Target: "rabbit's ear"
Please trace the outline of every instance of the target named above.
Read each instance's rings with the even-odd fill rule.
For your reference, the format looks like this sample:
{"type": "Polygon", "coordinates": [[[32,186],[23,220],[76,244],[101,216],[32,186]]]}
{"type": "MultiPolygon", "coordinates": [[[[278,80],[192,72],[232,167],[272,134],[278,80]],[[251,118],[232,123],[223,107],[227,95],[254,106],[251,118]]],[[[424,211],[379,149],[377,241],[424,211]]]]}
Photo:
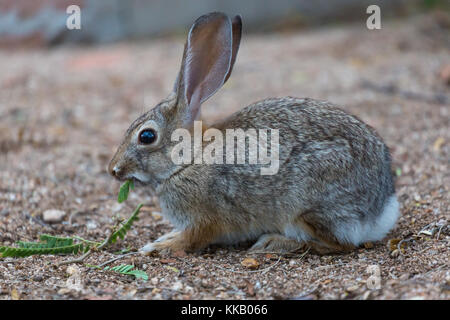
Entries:
{"type": "Polygon", "coordinates": [[[229,69],[227,75],[225,79],[225,83],[227,81],[231,74],[236,58],[239,48],[241,39],[242,31],[242,20],[240,15],[238,15],[233,18],[232,23],[232,56],[229,69]]]}
{"type": "Polygon", "coordinates": [[[177,79],[176,88],[178,98],[184,100],[182,108],[184,110],[179,110],[184,125],[190,125],[195,120],[199,118],[200,110],[200,105],[218,90],[225,82],[231,70],[234,47],[233,37],[234,31],[230,20],[225,14],[216,12],[202,16],[196,20],[189,32],[187,41],[185,46],[183,59],[181,69],[177,79]]]}

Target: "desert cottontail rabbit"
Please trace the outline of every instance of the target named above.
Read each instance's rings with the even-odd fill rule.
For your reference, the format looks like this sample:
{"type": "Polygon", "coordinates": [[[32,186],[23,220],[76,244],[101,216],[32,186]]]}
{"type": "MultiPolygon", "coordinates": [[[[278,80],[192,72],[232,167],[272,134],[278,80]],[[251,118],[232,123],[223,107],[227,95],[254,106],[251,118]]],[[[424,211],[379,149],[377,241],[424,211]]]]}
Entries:
{"type": "MultiPolygon", "coordinates": [[[[214,243],[234,243],[245,240],[257,240],[251,250],[284,252],[295,250],[306,244],[322,253],[348,250],[364,242],[381,240],[394,225],[399,213],[391,172],[391,161],[388,148],[374,130],[357,118],[348,114],[329,103],[306,98],[271,98],[253,104],[208,127],[225,134],[228,129],[276,129],[279,139],[278,150],[270,149],[277,157],[277,171],[273,174],[261,174],[262,164],[235,164],[195,162],[177,164],[173,159],[174,148],[180,143],[171,138],[177,129],[184,128],[195,134],[195,122],[200,119],[200,105],[223,85],[231,73],[239,47],[242,23],[239,15],[232,19],[221,13],[210,13],[197,19],[190,29],[184,51],[181,68],[172,93],[155,107],[135,120],[126,132],[125,137],[109,165],[109,172],[120,180],[132,179],[156,191],[163,214],[175,226],[175,230],[142,248],[143,252],[158,251],[197,250],[214,243]]],[[[204,139],[200,143],[206,147],[211,141],[204,139]]],[[[200,133],[207,133],[203,127],[200,133]]]]}

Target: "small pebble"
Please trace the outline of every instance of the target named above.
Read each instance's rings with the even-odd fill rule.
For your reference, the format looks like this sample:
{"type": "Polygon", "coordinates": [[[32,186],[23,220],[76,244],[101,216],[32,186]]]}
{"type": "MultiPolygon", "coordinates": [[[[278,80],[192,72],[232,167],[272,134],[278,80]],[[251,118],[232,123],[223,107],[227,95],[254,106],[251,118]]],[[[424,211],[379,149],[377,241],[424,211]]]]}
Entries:
{"type": "Polygon", "coordinates": [[[175,282],[172,286],[172,290],[176,291],[180,291],[183,287],[183,285],[181,281],[179,281],[175,282]]]}
{"type": "Polygon", "coordinates": [[[351,286],[346,289],[347,292],[353,292],[359,289],[359,288],[356,284],[355,286],[351,286]]]}
{"type": "Polygon", "coordinates": [[[42,279],[44,279],[42,275],[37,275],[33,277],[32,280],[36,282],[40,282],[44,280],[42,279]]]}
{"type": "Polygon", "coordinates": [[[61,222],[64,217],[65,217],[66,213],[65,211],[55,209],[51,209],[43,212],[43,219],[45,222],[54,223],[61,222]]]}
{"type": "Polygon", "coordinates": [[[98,226],[96,222],[91,220],[92,221],[88,221],[86,225],[87,229],[91,229],[90,230],[98,228],[98,226]]]}

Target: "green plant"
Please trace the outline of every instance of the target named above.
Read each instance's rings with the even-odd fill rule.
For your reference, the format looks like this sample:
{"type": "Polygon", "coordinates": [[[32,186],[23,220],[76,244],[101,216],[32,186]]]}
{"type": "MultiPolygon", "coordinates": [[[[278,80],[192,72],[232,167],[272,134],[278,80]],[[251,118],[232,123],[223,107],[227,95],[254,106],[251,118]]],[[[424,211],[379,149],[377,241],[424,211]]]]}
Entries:
{"type": "Polygon", "coordinates": [[[90,245],[84,242],[74,243],[74,238],[63,238],[44,234],[40,236],[40,242],[27,242],[21,241],[17,242],[18,247],[6,247],[4,246],[0,247],[0,257],[25,257],[33,255],[52,254],[77,254],[81,252],[89,251],[90,245]]]}
{"type": "Polygon", "coordinates": [[[110,238],[110,243],[114,243],[116,242],[118,237],[123,240],[127,232],[130,230],[133,223],[138,220],[138,215],[143,205],[144,204],[139,204],[128,220],[124,223],[122,225],[118,230],[114,232],[110,238]]]}
{"type": "MultiPolygon", "coordinates": [[[[116,242],[118,237],[123,240],[126,234],[131,228],[133,223],[138,220],[138,214],[143,205],[144,204],[139,204],[138,206],[129,218],[123,223],[119,224],[120,227],[116,226],[112,231],[111,235],[101,243],[85,240],[77,236],[72,237],[70,238],[58,237],[45,234],[40,235],[40,242],[27,242],[21,241],[17,242],[17,247],[0,246],[0,257],[25,257],[33,255],[52,254],[73,254],[84,253],[84,255],[78,259],[67,261],[67,263],[81,262],[94,250],[102,250],[108,245],[116,242]]],[[[132,180],[128,180],[120,187],[118,201],[121,202],[127,200],[130,188],[134,190],[134,185],[132,180]]]]}
{"type": "Polygon", "coordinates": [[[132,191],[134,188],[134,184],[133,180],[128,180],[124,183],[123,183],[119,190],[118,197],[118,203],[121,203],[127,200],[130,188],[132,191]]]}
{"type": "Polygon", "coordinates": [[[134,269],[134,265],[127,265],[123,264],[118,266],[112,267],[107,266],[102,270],[108,271],[112,271],[117,272],[121,274],[134,276],[137,279],[142,279],[146,282],[148,280],[148,276],[145,271],[140,270],[138,269],[134,269]]]}

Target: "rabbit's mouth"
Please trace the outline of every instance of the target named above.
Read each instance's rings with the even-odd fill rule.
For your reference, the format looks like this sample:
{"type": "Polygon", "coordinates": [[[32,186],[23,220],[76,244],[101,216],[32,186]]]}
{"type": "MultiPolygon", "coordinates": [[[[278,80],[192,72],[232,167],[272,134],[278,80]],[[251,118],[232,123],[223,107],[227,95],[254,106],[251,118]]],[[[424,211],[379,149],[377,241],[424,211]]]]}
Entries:
{"type": "Polygon", "coordinates": [[[131,180],[135,186],[144,186],[147,184],[145,183],[140,180],[137,179],[133,177],[130,179],[127,180],[131,180]]]}
{"type": "Polygon", "coordinates": [[[131,179],[135,182],[139,182],[137,183],[145,185],[151,182],[151,178],[147,174],[139,172],[138,172],[131,174],[131,179]]]}

